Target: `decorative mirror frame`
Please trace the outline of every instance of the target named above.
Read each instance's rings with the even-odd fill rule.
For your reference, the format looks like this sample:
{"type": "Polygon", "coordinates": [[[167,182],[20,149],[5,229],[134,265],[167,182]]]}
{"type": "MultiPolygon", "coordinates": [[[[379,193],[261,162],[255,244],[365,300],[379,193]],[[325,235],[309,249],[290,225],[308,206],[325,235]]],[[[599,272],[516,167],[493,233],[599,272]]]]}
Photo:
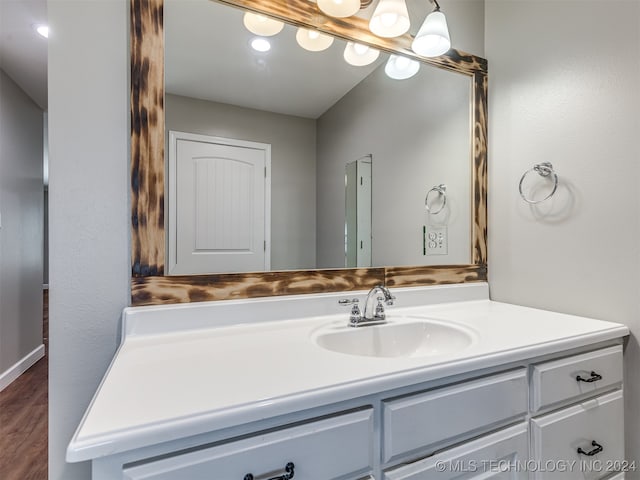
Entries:
{"type": "Polygon", "coordinates": [[[392,53],[399,53],[439,67],[472,77],[472,226],[471,264],[436,266],[397,266],[373,268],[337,269],[178,276],[165,276],[165,221],[164,217],[165,189],[164,58],[163,0],[130,0],[131,102],[131,258],[132,264],[131,305],[147,305],[356,290],[364,290],[381,283],[391,287],[445,284],[487,281],[487,104],[488,72],[486,59],[452,49],[441,57],[427,59],[415,55],[410,48],[412,38],[407,34],[395,39],[382,39],[370,33],[365,20],[357,17],[338,19],[325,16],[310,2],[291,3],[280,0],[220,0],[225,4],[268,15],[298,26],[312,27],[345,40],[352,40],[392,53]]]}

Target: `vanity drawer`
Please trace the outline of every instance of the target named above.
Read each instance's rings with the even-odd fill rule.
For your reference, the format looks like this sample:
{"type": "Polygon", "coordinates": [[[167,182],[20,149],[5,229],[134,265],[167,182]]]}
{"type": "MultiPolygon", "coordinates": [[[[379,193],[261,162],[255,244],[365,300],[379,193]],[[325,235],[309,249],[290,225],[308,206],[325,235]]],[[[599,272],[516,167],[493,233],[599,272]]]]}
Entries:
{"type": "Polygon", "coordinates": [[[311,480],[323,480],[367,477],[371,470],[373,455],[373,435],[372,408],[253,436],[239,440],[165,458],[124,469],[124,479],[131,480],[242,480],[250,473],[258,480],[283,474],[288,463],[293,462],[295,478],[311,480]]]}
{"type": "Polygon", "coordinates": [[[464,478],[468,480],[479,479],[526,480],[529,474],[523,469],[516,466],[526,464],[529,452],[527,423],[523,423],[466,443],[428,458],[394,469],[384,473],[383,480],[444,480],[464,478]]]}
{"type": "Polygon", "coordinates": [[[616,464],[624,460],[624,441],[623,398],[622,391],[618,390],[544,416],[531,420],[532,440],[532,448],[535,459],[540,461],[542,465],[556,465],[556,462],[578,462],[568,472],[536,472],[534,476],[535,480],[548,479],[579,480],[604,478],[612,474],[616,464]],[[578,447],[589,453],[598,448],[598,444],[602,446],[602,451],[591,456],[578,453],[578,447]]]}
{"type": "Polygon", "coordinates": [[[528,398],[526,369],[516,370],[426,392],[383,402],[383,461],[387,462],[412,451],[425,450],[474,434],[478,434],[526,414],[528,409],[528,398]]]}
{"type": "Polygon", "coordinates": [[[538,411],[548,406],[576,397],[587,395],[620,384],[623,378],[622,347],[616,346],[549,362],[542,363],[534,366],[532,376],[532,411],[538,411]],[[603,378],[592,382],[578,381],[577,376],[589,381],[592,377],[592,371],[603,378]]]}

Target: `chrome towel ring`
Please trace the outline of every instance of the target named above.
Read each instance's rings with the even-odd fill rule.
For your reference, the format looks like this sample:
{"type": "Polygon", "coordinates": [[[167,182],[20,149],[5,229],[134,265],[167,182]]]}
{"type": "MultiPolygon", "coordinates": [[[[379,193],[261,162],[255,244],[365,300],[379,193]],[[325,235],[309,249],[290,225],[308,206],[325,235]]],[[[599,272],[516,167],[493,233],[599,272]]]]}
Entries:
{"type": "Polygon", "coordinates": [[[441,212],[445,208],[447,201],[446,188],[446,184],[441,184],[431,188],[427,193],[425,200],[425,209],[431,214],[437,214],[441,212]],[[435,210],[436,211],[432,210],[429,204],[429,196],[432,192],[436,192],[440,196],[442,197],[442,203],[439,209],[435,210]]]}
{"type": "Polygon", "coordinates": [[[549,162],[544,162],[539,164],[535,164],[532,169],[526,171],[522,176],[519,183],[519,191],[520,195],[524,201],[530,204],[538,204],[552,197],[556,192],[558,185],[558,176],[553,169],[553,165],[549,162]],[[547,177],[552,176],[554,184],[550,193],[545,197],[539,200],[534,200],[527,198],[522,189],[523,183],[524,180],[530,172],[536,172],[542,177],[547,177]]]}

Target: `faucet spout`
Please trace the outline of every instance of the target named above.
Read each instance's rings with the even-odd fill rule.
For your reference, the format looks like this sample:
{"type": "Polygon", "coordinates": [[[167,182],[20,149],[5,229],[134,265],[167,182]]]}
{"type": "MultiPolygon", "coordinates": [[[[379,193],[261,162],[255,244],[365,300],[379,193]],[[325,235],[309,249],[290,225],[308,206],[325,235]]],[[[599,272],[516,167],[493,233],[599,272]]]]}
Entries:
{"type": "Polygon", "coordinates": [[[371,289],[367,296],[362,317],[364,322],[368,322],[372,321],[381,322],[386,320],[386,315],[384,311],[384,307],[382,302],[389,306],[393,305],[395,298],[391,293],[388,288],[382,285],[377,285],[371,289]]]}

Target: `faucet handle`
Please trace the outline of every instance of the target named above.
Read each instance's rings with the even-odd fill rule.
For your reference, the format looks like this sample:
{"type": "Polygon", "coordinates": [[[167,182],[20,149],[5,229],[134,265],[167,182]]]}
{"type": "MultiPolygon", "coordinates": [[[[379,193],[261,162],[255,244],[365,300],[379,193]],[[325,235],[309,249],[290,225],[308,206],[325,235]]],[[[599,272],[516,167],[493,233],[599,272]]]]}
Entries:
{"type": "Polygon", "coordinates": [[[381,296],[377,297],[378,302],[379,306],[384,300],[384,303],[388,306],[390,306],[394,305],[394,300],[395,302],[396,298],[394,295],[388,294],[390,295],[381,296]]]}
{"type": "Polygon", "coordinates": [[[343,306],[352,306],[349,321],[351,326],[357,326],[362,319],[361,312],[358,305],[359,301],[356,297],[352,299],[341,299],[337,302],[343,306]]]}
{"type": "Polygon", "coordinates": [[[377,303],[374,315],[374,320],[384,320],[386,319],[386,315],[384,310],[384,306],[382,302],[384,299],[384,297],[377,297],[377,303]]]}
{"type": "Polygon", "coordinates": [[[346,306],[359,303],[359,300],[356,298],[352,298],[354,299],[342,299],[338,300],[338,303],[341,305],[346,306]]]}

